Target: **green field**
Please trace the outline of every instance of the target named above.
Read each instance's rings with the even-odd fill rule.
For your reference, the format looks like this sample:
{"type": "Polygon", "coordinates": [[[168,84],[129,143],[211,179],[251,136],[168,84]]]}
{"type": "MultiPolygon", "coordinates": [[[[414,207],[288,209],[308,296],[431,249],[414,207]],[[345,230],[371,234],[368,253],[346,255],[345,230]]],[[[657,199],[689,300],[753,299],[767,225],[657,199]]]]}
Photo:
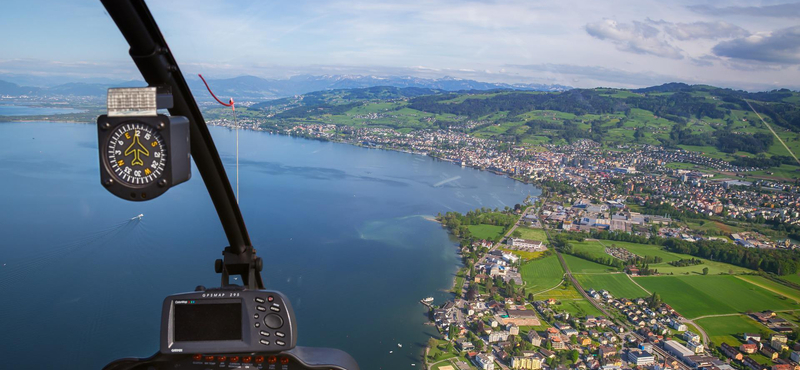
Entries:
{"type": "Polygon", "coordinates": [[[648,244],[628,243],[630,242],[614,241],[604,240],[599,242],[607,247],[611,247],[613,246],[626,249],[635,254],[643,257],[648,256],[659,257],[663,259],[663,263],[682,259],[683,258],[691,258],[691,256],[683,255],[666,251],[661,246],[648,244]]]}
{"type": "Polygon", "coordinates": [[[736,347],[742,343],[736,338],[741,338],[741,334],[746,332],[751,333],[758,333],[762,331],[769,331],[766,327],[758,323],[754,320],[744,315],[738,315],[734,316],[714,317],[701,319],[696,321],[706,332],[710,341],[717,345],[724,342],[736,347]]]}
{"type": "Polygon", "coordinates": [[[800,291],[773,281],[768,279],[761,276],[748,275],[746,276],[736,276],[739,278],[747,281],[751,283],[759,286],[767,290],[786,296],[786,297],[795,301],[800,302],[800,291]]]}
{"type": "Polygon", "coordinates": [[[649,265],[652,269],[656,269],[660,274],[673,274],[677,275],[682,274],[702,274],[703,268],[708,268],[711,275],[724,274],[732,274],[749,273],[753,271],[746,268],[686,255],[670,252],[657,245],[632,243],[628,242],[604,240],[587,240],[582,242],[572,242],[573,248],[584,252],[596,257],[608,257],[609,255],[605,253],[605,247],[613,247],[624,248],[635,254],[643,257],[648,256],[658,257],[662,258],[663,262],[649,265]],[[683,259],[689,259],[692,258],[699,259],[705,263],[699,265],[676,267],[668,264],[668,262],[683,259]]]}
{"type": "Polygon", "coordinates": [[[545,231],[542,229],[531,228],[525,227],[519,227],[514,230],[519,231],[521,235],[520,237],[524,239],[534,240],[541,241],[547,244],[547,239],[545,231]]]}
{"type": "Polygon", "coordinates": [[[576,274],[597,273],[603,273],[615,270],[608,266],[603,265],[574,256],[562,253],[563,258],[572,272],[576,274]]]}
{"type": "Polygon", "coordinates": [[[527,293],[536,293],[556,286],[562,279],[564,272],[556,256],[553,255],[522,264],[520,270],[522,277],[526,284],[525,288],[527,293]]]}
{"type": "Polygon", "coordinates": [[[581,242],[573,241],[570,243],[575,251],[579,251],[587,254],[594,257],[607,258],[611,256],[605,253],[605,248],[602,244],[597,241],[585,241],[581,242]]]}
{"type": "Polygon", "coordinates": [[[576,300],[583,299],[583,297],[571,284],[565,283],[556,288],[546,292],[535,295],[535,300],[544,300],[552,298],[558,300],[576,300]]]}
{"type": "Polygon", "coordinates": [[[800,275],[798,274],[792,274],[788,275],[780,276],[780,278],[789,282],[795,283],[796,284],[800,284],[800,275]]]}
{"type": "Polygon", "coordinates": [[[569,312],[571,315],[581,317],[588,315],[598,316],[603,314],[594,307],[591,303],[586,300],[581,298],[581,299],[568,300],[564,300],[560,301],[561,305],[556,306],[557,309],[563,310],[569,312]]]}
{"type": "Polygon", "coordinates": [[[503,235],[505,230],[505,227],[492,225],[481,224],[479,225],[468,225],[467,227],[473,236],[478,239],[482,239],[495,241],[499,241],[503,235]]]}
{"type": "MultiPolygon", "coordinates": [[[[730,264],[694,257],[703,261],[705,263],[697,265],[680,267],[675,267],[665,263],[649,265],[653,268],[657,269],[659,273],[663,274],[686,275],[693,275],[702,274],[704,267],[709,269],[709,275],[751,273],[754,271],[743,267],[735,266],[730,264]]],[[[692,256],[684,255],[684,258],[692,258],[692,256]]]]}
{"type": "Polygon", "coordinates": [[[799,309],[798,303],[733,276],[718,275],[714,276],[666,276],[644,277],[635,278],[638,283],[651,292],[658,292],[664,301],[669,304],[681,314],[688,318],[693,318],[708,315],[719,314],[740,313],[748,311],[799,309]]]}
{"type": "Polygon", "coordinates": [[[622,273],[616,274],[592,274],[588,275],[582,274],[576,274],[575,276],[584,289],[607,290],[615,297],[635,298],[647,296],[647,293],[631,281],[626,274],[622,273]]]}

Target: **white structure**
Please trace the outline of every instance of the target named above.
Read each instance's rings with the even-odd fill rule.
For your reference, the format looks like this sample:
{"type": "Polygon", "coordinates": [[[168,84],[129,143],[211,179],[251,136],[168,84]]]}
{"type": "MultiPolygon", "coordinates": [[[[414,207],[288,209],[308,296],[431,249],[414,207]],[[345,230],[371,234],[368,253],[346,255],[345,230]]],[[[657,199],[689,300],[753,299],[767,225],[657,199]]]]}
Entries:
{"type": "Polygon", "coordinates": [[[695,353],[697,354],[705,352],[704,351],[704,345],[701,343],[694,341],[688,341],[686,347],[691,350],[695,353]]]}
{"type": "Polygon", "coordinates": [[[502,330],[504,331],[494,331],[488,335],[488,341],[491,343],[503,341],[507,340],[510,334],[508,331],[502,330]]]}
{"type": "Polygon", "coordinates": [[[669,340],[664,343],[664,347],[667,351],[671,353],[683,361],[687,357],[695,355],[696,353],[682,345],[678,342],[673,340],[669,340]]]}
{"type": "Polygon", "coordinates": [[[688,330],[687,326],[684,324],[676,320],[672,319],[670,321],[670,327],[677,331],[682,332],[688,330]]]}
{"type": "Polygon", "coordinates": [[[473,359],[474,363],[479,369],[488,370],[495,370],[494,361],[494,356],[482,354],[476,355],[473,359]]]}
{"type": "Polygon", "coordinates": [[[628,353],[628,362],[629,362],[638,366],[642,366],[649,365],[655,363],[654,355],[645,351],[635,350],[629,350],[628,353]]]}
{"type": "Polygon", "coordinates": [[[690,331],[687,331],[683,333],[683,339],[687,341],[688,342],[700,342],[700,336],[697,334],[690,331]]]}
{"type": "Polygon", "coordinates": [[[543,242],[534,240],[521,239],[515,238],[510,238],[507,240],[507,244],[520,248],[532,249],[534,251],[545,251],[546,247],[544,246],[543,242]]]}

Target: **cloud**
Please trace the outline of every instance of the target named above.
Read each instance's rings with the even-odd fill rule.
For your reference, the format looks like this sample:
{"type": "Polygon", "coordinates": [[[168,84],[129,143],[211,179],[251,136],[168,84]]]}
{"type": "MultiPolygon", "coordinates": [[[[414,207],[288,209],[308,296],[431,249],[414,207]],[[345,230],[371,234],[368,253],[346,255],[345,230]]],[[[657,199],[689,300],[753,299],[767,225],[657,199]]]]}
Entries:
{"type": "Polygon", "coordinates": [[[610,19],[587,24],[585,27],[586,32],[593,37],[603,40],[607,40],[617,45],[620,50],[627,51],[639,54],[648,54],[673,59],[683,59],[682,50],[670,44],[659,36],[660,32],[657,28],[642,22],[634,21],[630,24],[620,23],[610,19]]]}
{"type": "Polygon", "coordinates": [[[535,72],[543,72],[556,75],[568,76],[573,80],[592,80],[611,85],[617,85],[622,84],[628,86],[650,86],[670,82],[679,81],[682,79],[676,76],[659,74],[651,71],[641,72],[633,72],[620,69],[597,66],[585,66],[566,64],[536,64],[534,65],[507,65],[508,68],[515,68],[535,72]]]}
{"type": "Polygon", "coordinates": [[[714,39],[750,36],[750,32],[738,26],[728,23],[720,21],[715,22],[672,23],[664,22],[664,31],[671,36],[679,40],[714,39]]]}
{"type": "Polygon", "coordinates": [[[757,33],[747,37],[744,37],[722,42],[716,45],[712,50],[715,55],[734,59],[767,63],[788,65],[795,64],[800,64],[800,26],[795,26],[771,32],[757,33]]]}
{"type": "Polygon", "coordinates": [[[789,3],[773,5],[759,6],[750,6],[744,7],[740,6],[718,7],[707,5],[694,5],[688,6],[688,9],[698,13],[712,16],[729,15],[759,16],[764,17],[791,18],[800,18],[800,2],[796,3],[789,3]]]}

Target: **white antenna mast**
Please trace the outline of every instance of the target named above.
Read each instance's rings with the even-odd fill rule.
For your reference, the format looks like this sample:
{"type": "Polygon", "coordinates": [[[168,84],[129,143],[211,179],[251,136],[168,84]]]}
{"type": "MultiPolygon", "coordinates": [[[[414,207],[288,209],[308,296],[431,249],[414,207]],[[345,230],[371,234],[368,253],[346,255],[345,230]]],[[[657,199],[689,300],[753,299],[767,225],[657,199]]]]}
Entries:
{"type": "Polygon", "coordinates": [[[239,128],[238,124],[236,120],[235,107],[233,110],[233,116],[234,124],[236,132],[236,196],[237,206],[239,203],[239,128]]]}
{"type": "Polygon", "coordinates": [[[233,122],[234,128],[236,132],[236,194],[235,194],[237,205],[239,204],[239,129],[238,124],[236,118],[235,108],[235,104],[233,98],[230,98],[229,103],[225,103],[220,100],[211,90],[206,81],[201,74],[197,74],[204,83],[207,89],[213,98],[219,103],[224,106],[232,108],[233,116],[233,122]]]}

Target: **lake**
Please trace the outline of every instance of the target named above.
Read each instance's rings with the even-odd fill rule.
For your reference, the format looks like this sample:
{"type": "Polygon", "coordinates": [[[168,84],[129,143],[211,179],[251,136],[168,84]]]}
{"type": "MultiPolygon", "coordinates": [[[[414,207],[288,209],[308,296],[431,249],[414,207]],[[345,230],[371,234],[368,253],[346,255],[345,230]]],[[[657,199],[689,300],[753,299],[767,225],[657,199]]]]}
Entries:
{"type": "MultiPolygon", "coordinates": [[[[351,353],[363,369],[409,369],[414,362],[419,369],[421,350],[435,330],[426,324],[426,310],[417,300],[431,295],[442,304],[460,263],[455,242],[431,217],[440,212],[511,206],[540,191],[536,188],[495,174],[461,167],[424,156],[244,131],[240,132],[240,206],[253,242],[264,262],[263,275],[267,288],[285,292],[297,312],[300,345],[335,347],[351,353]]],[[[220,281],[212,266],[227,242],[199,174],[151,202],[134,203],[115,198],[100,186],[95,124],[42,123],[0,123],[0,251],[0,347],[4,368],[50,368],[47,358],[63,359],[70,369],[98,369],[111,360],[127,356],[148,356],[158,351],[161,302],[166,295],[193,290],[198,285],[219,286],[220,281]],[[144,213],[142,220],[130,219],[144,213]]],[[[235,180],[234,132],[225,128],[210,128],[231,178],[235,180]]]]}
{"type": "Polygon", "coordinates": [[[79,113],[85,110],[70,108],[42,107],[25,105],[18,105],[0,104],[0,116],[17,116],[40,115],[50,115],[74,113],[79,113]]]}

